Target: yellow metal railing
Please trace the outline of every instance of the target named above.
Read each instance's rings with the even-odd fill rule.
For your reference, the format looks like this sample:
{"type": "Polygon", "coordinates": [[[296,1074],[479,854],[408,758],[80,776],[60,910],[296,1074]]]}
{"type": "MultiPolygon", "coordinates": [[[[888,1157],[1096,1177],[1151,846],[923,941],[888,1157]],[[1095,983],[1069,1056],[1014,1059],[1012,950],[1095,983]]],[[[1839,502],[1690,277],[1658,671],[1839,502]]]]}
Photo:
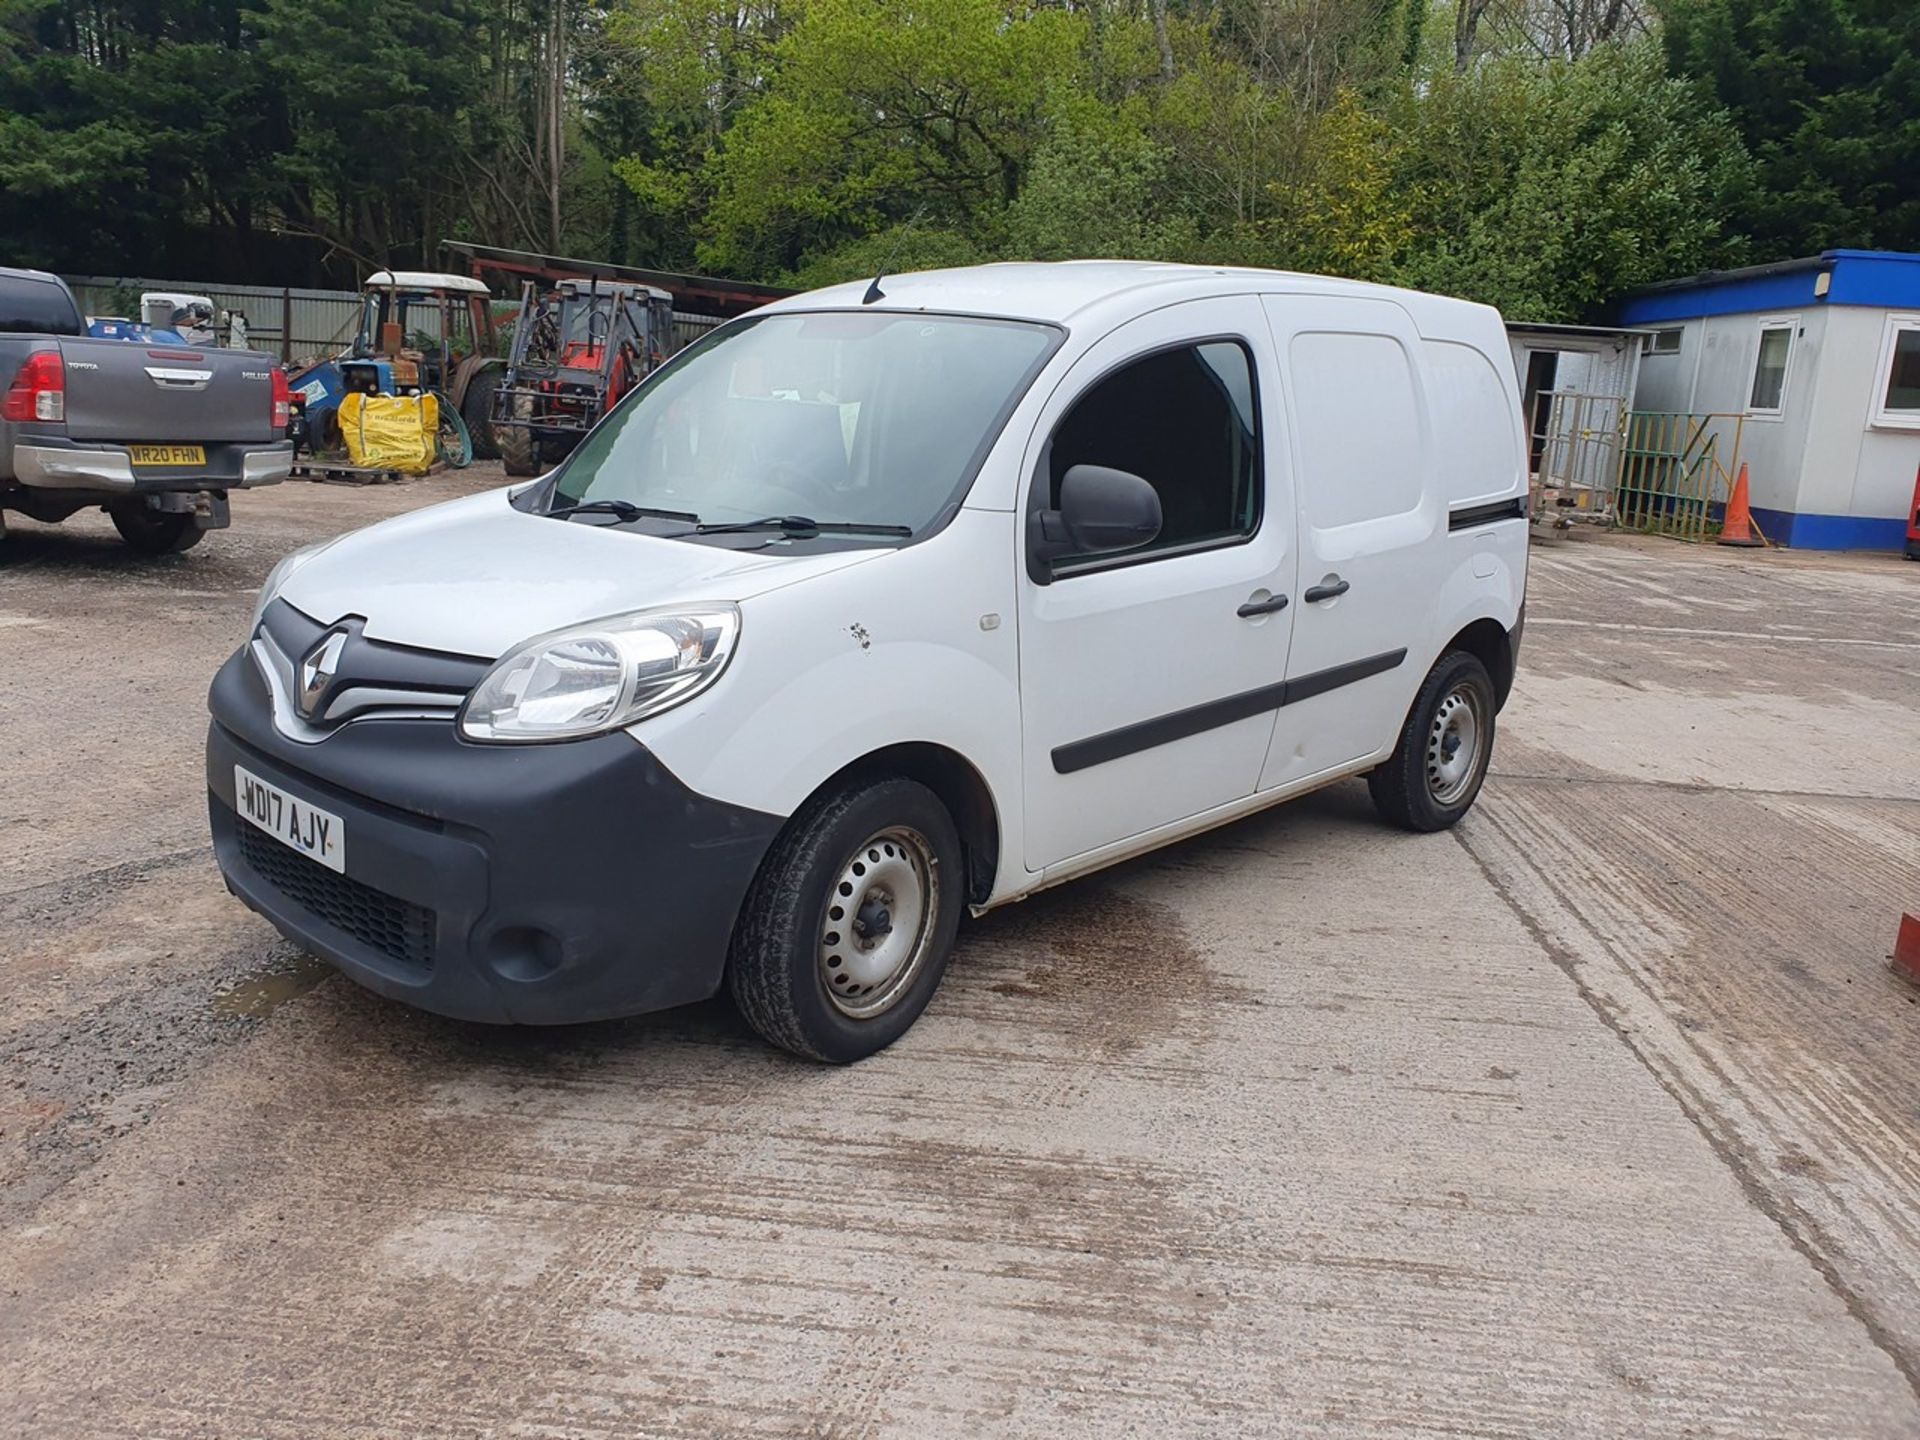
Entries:
{"type": "Polygon", "coordinates": [[[1744,415],[1725,413],[1633,412],[1624,415],[1613,501],[1615,522],[1626,528],[1700,543],[1717,535],[1739,468],[1744,415]]]}

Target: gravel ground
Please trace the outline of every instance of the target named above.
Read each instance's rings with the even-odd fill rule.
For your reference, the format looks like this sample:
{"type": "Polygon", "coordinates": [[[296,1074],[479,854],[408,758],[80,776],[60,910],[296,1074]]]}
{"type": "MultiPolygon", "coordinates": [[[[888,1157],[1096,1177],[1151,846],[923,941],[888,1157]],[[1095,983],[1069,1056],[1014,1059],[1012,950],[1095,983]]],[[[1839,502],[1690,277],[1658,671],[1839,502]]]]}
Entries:
{"type": "Polygon", "coordinates": [[[200,755],[206,681],[238,638],[265,570],[295,545],[500,480],[484,467],[381,488],[292,483],[236,499],[233,528],[170,560],[135,559],[98,516],[53,529],[18,521],[0,548],[0,708],[14,761],[0,796],[0,1432],[10,1436],[1379,1436],[1913,1436],[1920,1425],[1920,994],[1885,965],[1900,910],[1920,908],[1920,571],[1886,560],[1729,552],[1609,539],[1536,548],[1523,669],[1482,804],[1455,833],[1420,838],[1382,830],[1354,782],[971,923],[941,996],[907,1041],[860,1067],[828,1071],[769,1052],[721,1005],[549,1033],[460,1026],[377,1000],[298,954],[223,892],[207,848],[200,755]]]}

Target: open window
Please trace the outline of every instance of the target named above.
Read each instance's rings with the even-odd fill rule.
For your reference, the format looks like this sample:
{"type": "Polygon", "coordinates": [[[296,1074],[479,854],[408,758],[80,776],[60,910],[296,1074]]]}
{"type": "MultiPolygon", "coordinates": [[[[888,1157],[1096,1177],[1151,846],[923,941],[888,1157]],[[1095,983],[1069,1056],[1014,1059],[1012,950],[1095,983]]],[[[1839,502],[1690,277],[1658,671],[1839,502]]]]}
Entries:
{"type": "Polygon", "coordinates": [[[1157,351],[1109,373],[1079,398],[1054,431],[1049,450],[1047,507],[1058,508],[1062,478],[1076,465],[1104,466],[1137,474],[1152,486],[1161,501],[1162,525],[1158,537],[1145,546],[1076,563],[1071,559],[1055,562],[1058,575],[1244,541],[1258,529],[1261,503],[1259,441],[1252,356],[1240,342],[1223,338],[1157,351]]]}
{"type": "Polygon", "coordinates": [[[1876,380],[1871,423],[1877,426],[1920,429],[1920,314],[1895,314],[1888,317],[1876,380]]]}
{"type": "Polygon", "coordinates": [[[1794,338],[1799,322],[1798,317],[1778,317],[1762,320],[1759,330],[1759,340],[1749,398],[1748,415],[1764,418],[1778,418],[1783,413],[1794,338]]]}

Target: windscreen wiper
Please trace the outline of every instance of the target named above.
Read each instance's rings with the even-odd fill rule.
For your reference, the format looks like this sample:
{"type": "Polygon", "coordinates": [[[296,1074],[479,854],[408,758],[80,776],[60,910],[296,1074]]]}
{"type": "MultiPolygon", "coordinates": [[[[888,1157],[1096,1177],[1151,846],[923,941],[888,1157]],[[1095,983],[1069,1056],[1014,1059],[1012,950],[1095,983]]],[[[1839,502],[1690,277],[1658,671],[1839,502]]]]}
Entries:
{"type": "Polygon", "coordinates": [[[687,522],[698,526],[701,518],[692,512],[641,506],[620,499],[600,499],[566,505],[545,512],[549,518],[564,518],[579,514],[605,514],[615,516],[620,524],[643,518],[654,518],[687,522]]]}
{"type": "Polygon", "coordinates": [[[691,534],[745,533],[767,531],[777,532],[791,538],[805,539],[814,538],[824,533],[910,537],[914,532],[912,526],[891,524],[876,524],[842,521],[818,521],[804,515],[767,516],[756,520],[711,524],[697,524],[691,534]]]}

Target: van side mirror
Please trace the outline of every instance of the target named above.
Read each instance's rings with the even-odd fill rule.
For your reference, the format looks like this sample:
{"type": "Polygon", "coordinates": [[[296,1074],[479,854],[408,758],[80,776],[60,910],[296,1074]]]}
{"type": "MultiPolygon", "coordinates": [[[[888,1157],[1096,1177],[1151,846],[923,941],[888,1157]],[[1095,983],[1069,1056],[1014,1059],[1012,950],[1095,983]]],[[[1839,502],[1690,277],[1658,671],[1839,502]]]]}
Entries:
{"type": "Polygon", "coordinates": [[[1133,473],[1107,467],[1083,464],[1071,467],[1062,478],[1058,509],[1038,511],[1033,520],[1029,541],[1032,558],[1044,564],[1058,558],[1089,556],[1131,549],[1149,543],[1161,532],[1162,510],[1158,494],[1148,482],[1133,473]]]}

